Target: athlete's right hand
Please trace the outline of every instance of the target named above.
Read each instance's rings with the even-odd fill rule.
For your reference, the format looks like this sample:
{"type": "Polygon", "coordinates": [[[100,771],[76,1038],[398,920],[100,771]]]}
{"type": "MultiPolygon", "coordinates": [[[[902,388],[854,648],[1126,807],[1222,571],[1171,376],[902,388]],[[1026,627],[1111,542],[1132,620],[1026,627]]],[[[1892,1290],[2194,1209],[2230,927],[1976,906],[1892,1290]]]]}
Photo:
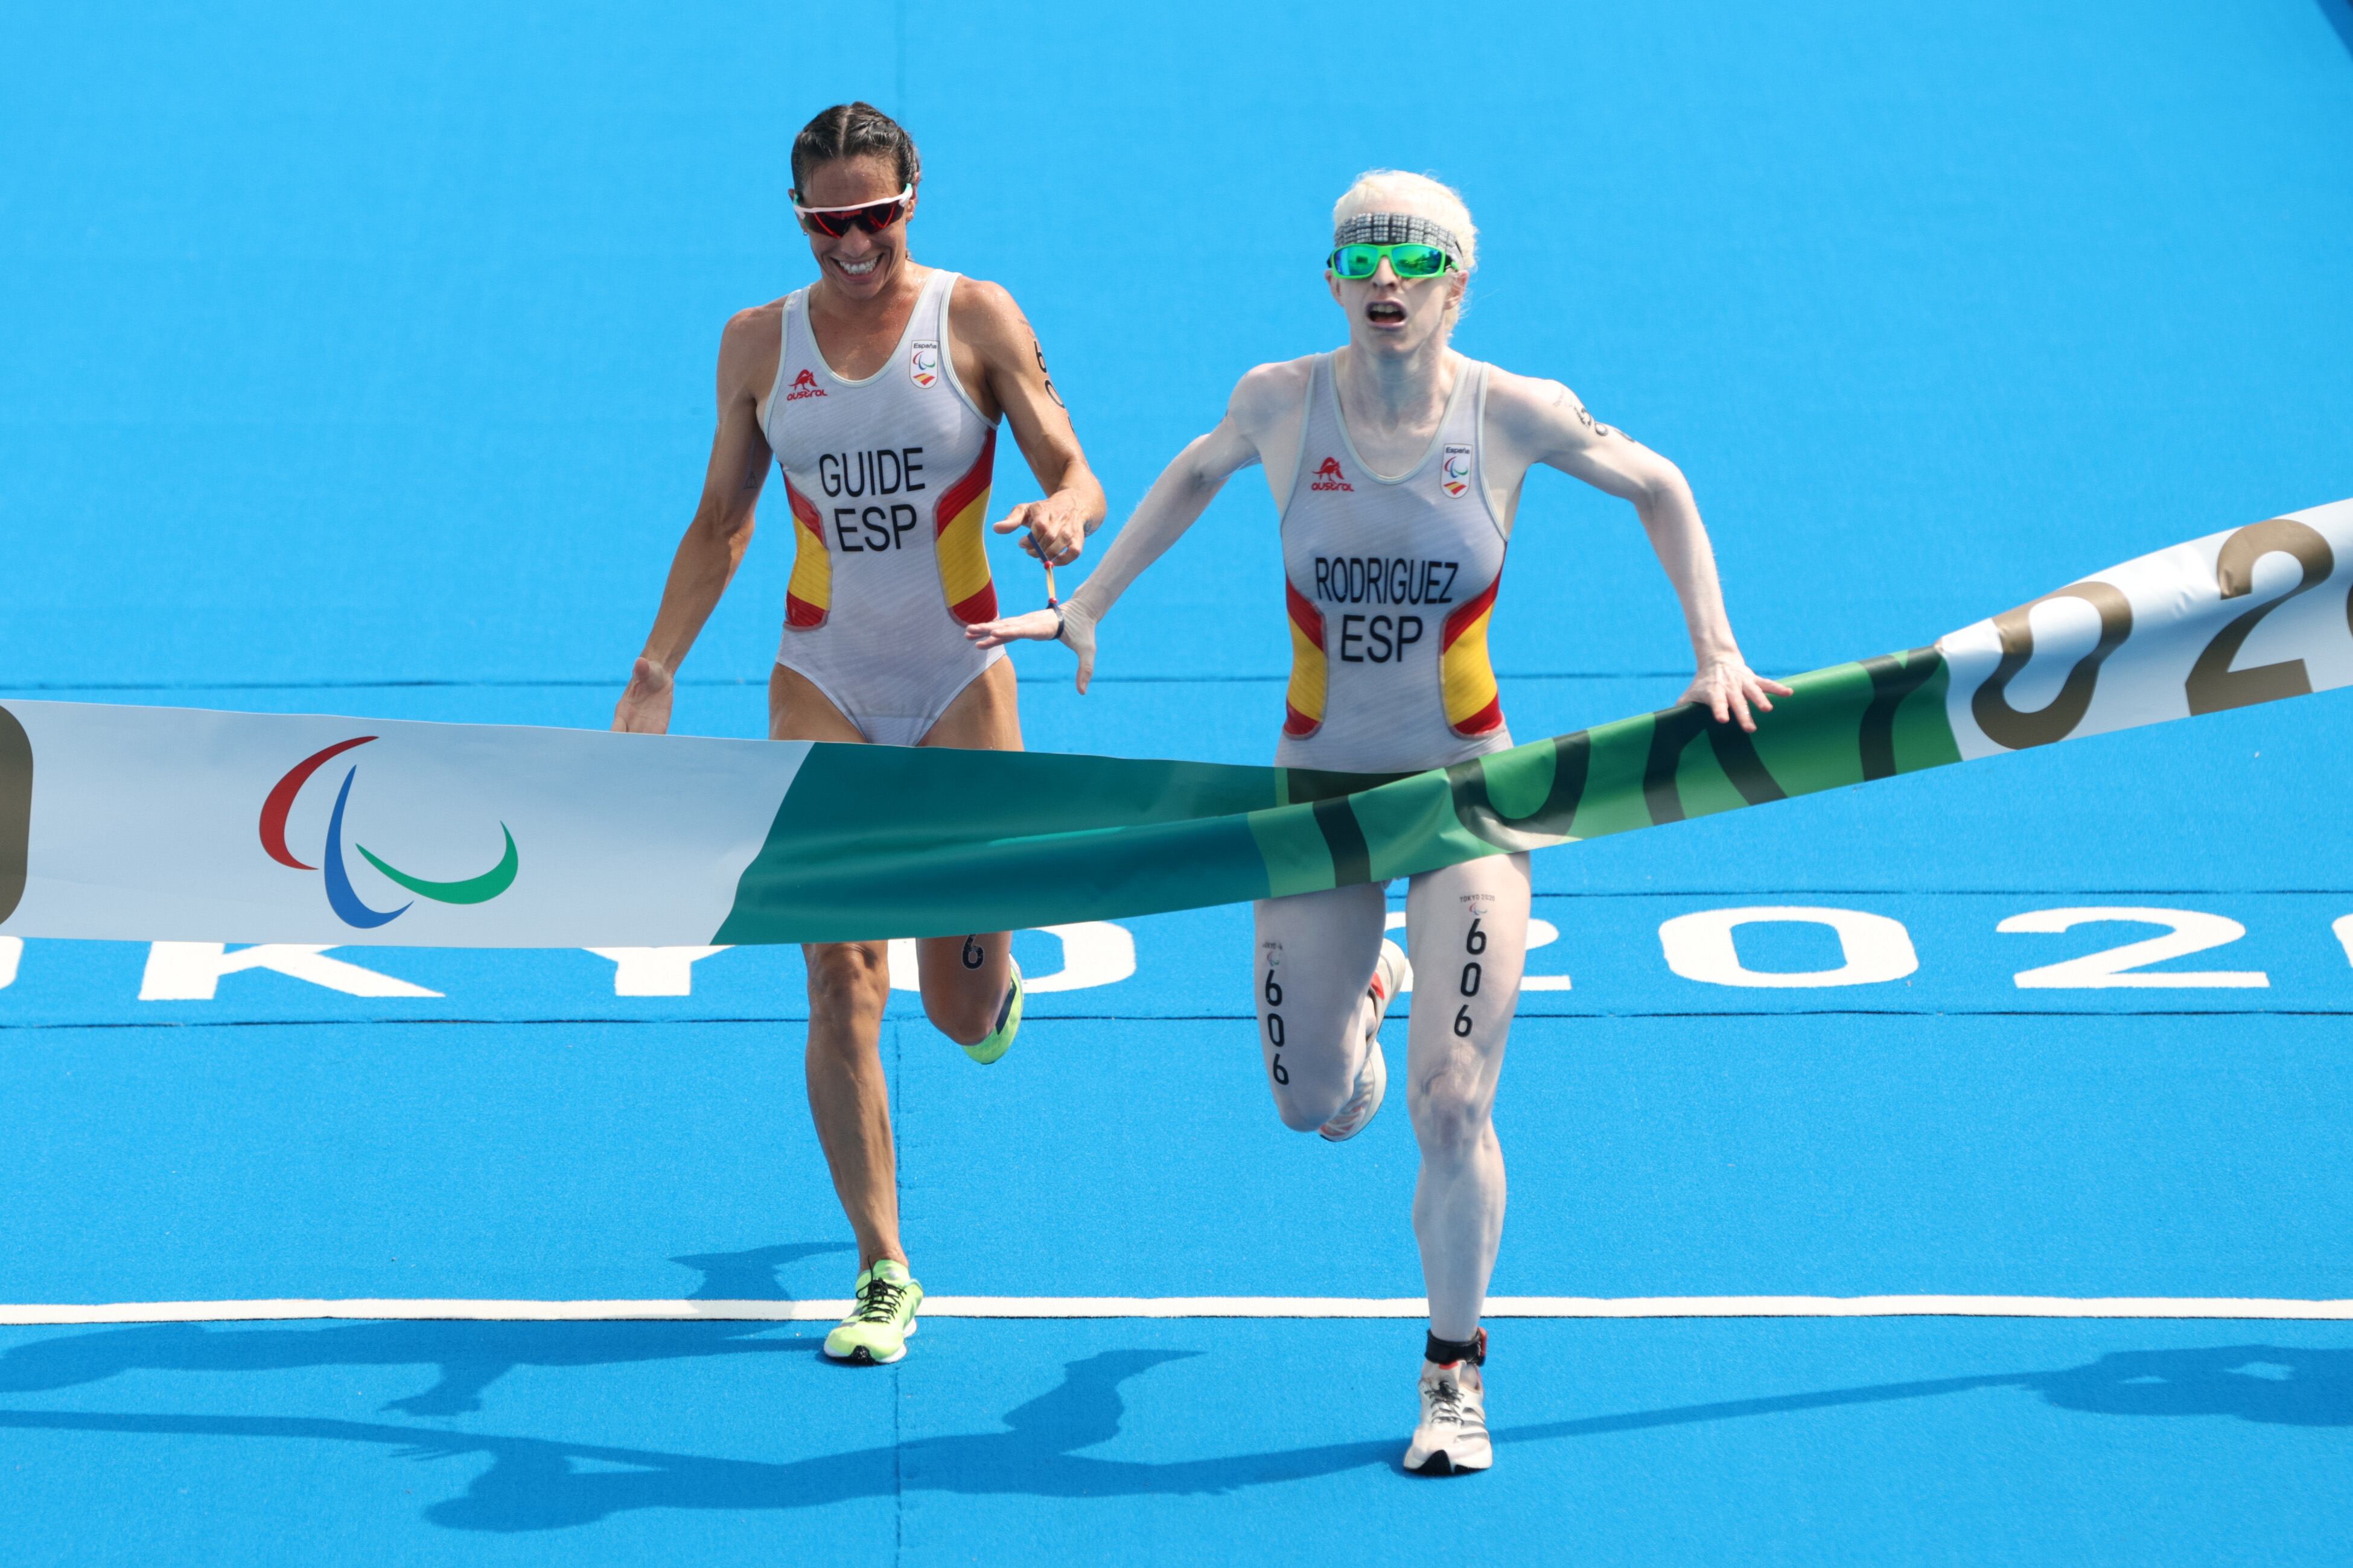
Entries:
{"type": "Polygon", "coordinates": [[[670,672],[657,661],[642,656],[636,660],[629,680],[617,706],[611,729],[617,731],[658,734],[666,733],[670,721],[675,682],[670,672]]]}
{"type": "Polygon", "coordinates": [[[967,626],[965,636],[980,648],[994,648],[1016,640],[1061,640],[1077,655],[1076,689],[1082,695],[1088,690],[1095,658],[1095,626],[1092,618],[1071,604],[1059,607],[1040,610],[967,626]]]}

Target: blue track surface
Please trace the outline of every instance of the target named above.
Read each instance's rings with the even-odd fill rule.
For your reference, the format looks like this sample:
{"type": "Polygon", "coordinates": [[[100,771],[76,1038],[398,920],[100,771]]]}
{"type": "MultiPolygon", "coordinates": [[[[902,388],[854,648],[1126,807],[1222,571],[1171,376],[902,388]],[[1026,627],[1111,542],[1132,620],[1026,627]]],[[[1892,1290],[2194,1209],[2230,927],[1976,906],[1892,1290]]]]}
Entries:
{"type": "MultiPolygon", "coordinates": [[[[2098,567],[2192,535],[2353,494],[2353,12],[2340,0],[1493,6],[972,8],[908,0],[822,24],[771,8],[226,6],[196,18],[89,5],[16,20],[0,62],[0,682],[14,694],[459,720],[602,724],[700,479],[719,324],[807,276],[783,204],[785,147],[815,108],[863,94],[902,114],[927,163],[917,255],[1009,286],[1036,321],[1119,515],[1251,363],[1329,346],[1336,325],[1314,269],[1330,198],[1366,165],[1426,167],[1461,184],[1485,232],[1463,350],[1562,380],[1692,475],[1751,658],[1781,672],[1917,643],[2098,567]]],[[[897,1369],[844,1372],[791,1325],[374,1323],[0,1330],[0,1530],[23,1561],[100,1563],[1167,1561],[1490,1556],[1618,1562],[2338,1563],[2352,1522],[2353,1332],[2341,1324],[1956,1321],[1504,1322],[1490,1366],[1499,1468],[1452,1488],[1398,1476],[1418,1327],[1399,1322],[933,1322],[897,1369]]],[[[1540,948],[1498,1110],[1514,1187],[1498,1293],[2353,1297],[2353,841],[2338,822],[2353,704],[2342,694],[2080,743],[1538,856],[1540,948]],[[1920,966],[1905,981],[1812,990],[1710,984],[1672,970],[1658,930],[1679,913],[1779,904],[1859,910],[1902,922],[1920,966]],[[2008,915],[2084,905],[2223,915],[2245,936],[2161,968],[2263,973],[2267,984],[2153,990],[2021,989],[2014,975],[2156,933],[2147,925],[2002,935],[2008,915]]],[[[142,1000],[144,947],[32,942],[0,1001],[0,1303],[280,1297],[839,1297],[855,1263],[802,1107],[797,956],[738,949],[697,963],[689,995],[617,996],[613,963],[588,953],[344,952],[438,996],[364,998],[264,970],[225,976],[212,999],[142,1000]]],[[[955,1295],[1413,1295],[1412,1140],[1400,1114],[1342,1151],[1282,1133],[1263,1099],[1243,987],[1241,910],[1131,921],[1132,974],[1081,936],[1021,935],[1031,973],[1064,971],[1006,1064],[978,1073],[902,999],[889,1026],[911,1255],[931,1289],[955,1295]]],[[[1271,504],[1250,477],[1123,605],[1083,702],[1059,649],[1020,652],[1033,747],[1265,761],[1284,666],[1271,504]]],[[[1671,596],[1624,508],[1539,476],[1523,511],[1494,644],[1514,731],[1527,738],[1663,705],[1687,657],[1671,596]]],[[[758,733],[786,552],[763,539],[688,668],[681,731],[758,733]]],[[[1825,927],[1746,926],[1741,962],[1767,973],[1836,965],[1825,927]]]]}

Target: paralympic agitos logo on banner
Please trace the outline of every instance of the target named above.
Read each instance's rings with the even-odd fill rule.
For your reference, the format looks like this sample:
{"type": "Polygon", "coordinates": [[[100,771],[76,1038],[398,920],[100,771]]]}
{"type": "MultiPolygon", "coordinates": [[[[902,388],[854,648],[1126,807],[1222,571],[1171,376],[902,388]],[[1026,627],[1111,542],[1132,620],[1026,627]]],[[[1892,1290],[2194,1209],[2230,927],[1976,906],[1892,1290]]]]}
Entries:
{"type": "MultiPolygon", "coordinates": [[[[371,735],[349,739],[321,750],[294,765],[270,788],[260,812],[259,829],[262,847],[273,859],[295,870],[322,872],[330,906],[341,920],[357,929],[384,926],[413,906],[413,902],[379,911],[363,902],[350,879],[343,849],[346,811],[357,771],[356,763],[347,770],[331,810],[321,865],[310,866],[293,854],[287,840],[288,820],[298,795],[314,773],[335,756],[378,739],[371,735]]],[[[512,888],[519,869],[519,853],[511,831],[501,823],[505,846],[501,858],[489,870],[472,878],[451,881],[427,880],[400,870],[362,845],[353,844],[360,856],[389,880],[422,898],[447,904],[477,904],[493,900],[512,888]]]]}

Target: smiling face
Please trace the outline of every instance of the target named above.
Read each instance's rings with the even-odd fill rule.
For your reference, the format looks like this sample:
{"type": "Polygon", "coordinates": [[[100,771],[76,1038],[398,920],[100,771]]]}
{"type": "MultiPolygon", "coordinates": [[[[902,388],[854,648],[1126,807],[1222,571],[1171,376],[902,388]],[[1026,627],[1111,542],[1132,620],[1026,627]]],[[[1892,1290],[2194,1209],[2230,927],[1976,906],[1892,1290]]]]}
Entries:
{"type": "Polygon", "coordinates": [[[1430,279],[1399,279],[1385,256],[1371,279],[1346,279],[1327,269],[1327,280],[1335,300],[1348,316],[1351,345],[1364,352],[1388,355],[1409,355],[1436,339],[1441,342],[1451,330],[1453,309],[1467,288],[1467,275],[1452,269],[1430,279]]]}
{"type": "MultiPolygon", "coordinates": [[[[814,258],[828,283],[852,300],[877,299],[892,286],[907,257],[907,226],[916,203],[913,196],[900,219],[873,235],[852,224],[837,238],[803,226],[814,258]]],[[[811,169],[796,198],[801,206],[816,208],[849,207],[897,197],[902,186],[892,159],[878,155],[834,159],[811,169]]]]}

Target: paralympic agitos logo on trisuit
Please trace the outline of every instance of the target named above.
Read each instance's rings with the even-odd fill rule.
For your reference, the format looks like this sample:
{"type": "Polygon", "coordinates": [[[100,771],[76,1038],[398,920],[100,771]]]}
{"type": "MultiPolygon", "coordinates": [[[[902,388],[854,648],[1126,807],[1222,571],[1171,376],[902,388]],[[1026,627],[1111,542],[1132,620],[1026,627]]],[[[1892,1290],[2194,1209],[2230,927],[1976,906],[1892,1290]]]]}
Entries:
{"type": "MultiPolygon", "coordinates": [[[[349,767],[332,807],[321,866],[311,866],[295,857],[287,841],[288,820],[297,796],[312,774],[334,756],[378,739],[367,734],[326,747],[292,766],[269,790],[261,809],[258,829],[262,847],[273,859],[295,870],[322,870],[328,900],[334,913],[346,923],[361,930],[383,926],[413,906],[407,903],[388,910],[375,910],[363,903],[350,879],[343,851],[345,812],[358,767],[349,767]]],[[[370,865],[390,880],[422,898],[452,905],[487,902],[509,889],[519,871],[519,854],[511,832],[501,823],[505,850],[496,866],[477,877],[453,881],[432,881],[399,870],[360,844],[353,846],[370,865]]]]}
{"type": "Polygon", "coordinates": [[[1472,464],[1472,448],[1466,445],[1448,445],[1442,455],[1440,487],[1444,493],[1451,498],[1459,498],[1468,491],[1472,464]]]}

